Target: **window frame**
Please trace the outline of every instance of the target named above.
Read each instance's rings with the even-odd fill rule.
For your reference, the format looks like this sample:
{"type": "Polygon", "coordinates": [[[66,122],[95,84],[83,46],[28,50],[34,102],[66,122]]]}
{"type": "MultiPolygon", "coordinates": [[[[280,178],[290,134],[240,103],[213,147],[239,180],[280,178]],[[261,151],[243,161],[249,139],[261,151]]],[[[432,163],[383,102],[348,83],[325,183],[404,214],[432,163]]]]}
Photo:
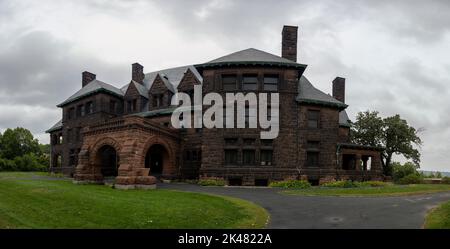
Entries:
{"type": "Polygon", "coordinates": [[[228,91],[232,92],[233,91],[237,91],[238,89],[238,75],[236,74],[222,74],[221,77],[222,88],[223,90],[228,92],[228,91]],[[232,86],[233,84],[233,83],[229,82],[225,83],[225,79],[227,79],[228,78],[234,78],[234,83],[234,87],[232,89],[225,86],[232,86]]]}
{"type": "Polygon", "coordinates": [[[258,89],[259,83],[259,79],[258,74],[254,73],[246,73],[242,75],[242,90],[245,91],[257,91],[258,89]],[[250,82],[252,83],[246,82],[246,79],[251,79],[249,78],[254,78],[255,82],[250,82]],[[247,88],[248,85],[254,85],[254,87],[252,88],[247,88]]]}
{"type": "Polygon", "coordinates": [[[308,109],[307,112],[307,116],[306,120],[307,124],[307,128],[312,129],[319,129],[320,127],[320,118],[321,114],[320,110],[312,109],[308,109]],[[314,122],[317,124],[313,126],[310,124],[313,124],[310,122],[314,122]],[[317,115],[315,120],[314,117],[313,113],[317,115]]]}
{"type": "Polygon", "coordinates": [[[264,74],[263,76],[263,80],[262,85],[263,85],[262,89],[265,91],[269,91],[273,92],[273,91],[275,92],[279,90],[280,80],[280,75],[278,74],[264,74]],[[266,79],[276,79],[276,83],[271,82],[267,82],[266,79]],[[275,86],[275,89],[270,89],[265,86],[275,86]]]}

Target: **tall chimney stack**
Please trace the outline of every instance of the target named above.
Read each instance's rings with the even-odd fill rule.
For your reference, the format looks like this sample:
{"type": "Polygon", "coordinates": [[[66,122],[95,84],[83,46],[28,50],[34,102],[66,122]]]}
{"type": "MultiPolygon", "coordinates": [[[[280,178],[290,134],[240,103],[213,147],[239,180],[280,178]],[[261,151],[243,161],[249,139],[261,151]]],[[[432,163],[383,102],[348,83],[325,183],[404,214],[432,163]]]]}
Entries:
{"type": "Polygon", "coordinates": [[[86,71],[85,71],[83,72],[82,73],[82,87],[86,86],[87,84],[96,79],[96,75],[90,72],[86,71]]]}
{"type": "Polygon", "coordinates": [[[292,61],[297,62],[297,47],[298,27],[296,26],[289,26],[285,25],[283,26],[282,35],[282,57],[286,59],[288,59],[292,61]]]}
{"type": "Polygon", "coordinates": [[[138,63],[133,63],[132,66],[132,80],[141,84],[143,84],[143,81],[145,76],[143,72],[143,66],[138,63]]]}
{"type": "Polygon", "coordinates": [[[334,98],[344,103],[345,103],[345,78],[339,77],[337,77],[333,80],[332,85],[332,93],[334,98]]]}

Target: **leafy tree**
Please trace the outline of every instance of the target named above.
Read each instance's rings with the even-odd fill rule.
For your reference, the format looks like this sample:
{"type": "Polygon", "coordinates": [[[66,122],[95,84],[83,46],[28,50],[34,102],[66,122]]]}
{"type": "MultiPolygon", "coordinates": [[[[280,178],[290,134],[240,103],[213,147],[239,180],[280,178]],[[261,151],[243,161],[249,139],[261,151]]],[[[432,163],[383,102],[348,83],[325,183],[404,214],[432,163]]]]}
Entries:
{"type": "Polygon", "coordinates": [[[442,178],[442,173],[438,171],[437,171],[434,176],[436,178],[442,178]]]}
{"type": "Polygon", "coordinates": [[[420,131],[409,125],[406,120],[402,119],[399,114],[391,117],[381,118],[376,111],[366,111],[357,113],[356,122],[352,124],[351,131],[351,139],[354,143],[380,147],[384,147],[384,151],[381,154],[381,160],[385,176],[386,175],[392,175],[392,167],[391,162],[394,154],[401,155],[410,160],[418,167],[420,162],[420,153],[416,147],[421,145],[422,141],[418,135],[420,131]]]}
{"type": "Polygon", "coordinates": [[[1,144],[0,151],[0,157],[11,160],[17,157],[22,156],[26,154],[33,153],[40,156],[41,152],[38,140],[34,138],[31,132],[24,128],[18,127],[14,129],[7,129],[1,137],[0,144],[1,144]]]}

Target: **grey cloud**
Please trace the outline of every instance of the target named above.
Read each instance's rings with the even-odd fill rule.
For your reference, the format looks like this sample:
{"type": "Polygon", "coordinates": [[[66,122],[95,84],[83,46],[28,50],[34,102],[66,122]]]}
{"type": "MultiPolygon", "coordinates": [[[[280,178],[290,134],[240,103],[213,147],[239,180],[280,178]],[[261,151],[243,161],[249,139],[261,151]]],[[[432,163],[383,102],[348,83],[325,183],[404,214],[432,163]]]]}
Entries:
{"type": "Polygon", "coordinates": [[[0,94],[1,98],[0,103],[40,105],[48,107],[54,106],[72,94],[81,87],[81,71],[88,70],[98,74],[99,78],[106,81],[112,78],[112,83],[120,86],[126,83],[124,76],[129,69],[129,65],[111,65],[87,55],[71,54],[71,44],[57,39],[48,33],[36,31],[24,34],[12,41],[12,45],[0,51],[0,81],[1,87],[0,94]]]}

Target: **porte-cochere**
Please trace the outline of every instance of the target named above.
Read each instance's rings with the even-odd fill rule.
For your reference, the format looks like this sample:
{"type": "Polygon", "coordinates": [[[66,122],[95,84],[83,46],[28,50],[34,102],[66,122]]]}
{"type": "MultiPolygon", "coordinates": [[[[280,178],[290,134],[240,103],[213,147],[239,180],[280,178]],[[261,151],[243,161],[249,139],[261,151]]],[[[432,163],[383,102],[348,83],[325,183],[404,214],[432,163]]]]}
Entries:
{"type": "Polygon", "coordinates": [[[83,131],[84,140],[81,151],[79,155],[79,162],[76,168],[74,178],[77,183],[103,183],[106,178],[115,177],[115,184],[116,188],[146,188],[154,186],[157,180],[155,176],[169,179],[177,175],[177,160],[179,137],[176,130],[166,127],[162,127],[140,117],[131,116],[113,120],[95,125],[87,127],[83,131]]]}

